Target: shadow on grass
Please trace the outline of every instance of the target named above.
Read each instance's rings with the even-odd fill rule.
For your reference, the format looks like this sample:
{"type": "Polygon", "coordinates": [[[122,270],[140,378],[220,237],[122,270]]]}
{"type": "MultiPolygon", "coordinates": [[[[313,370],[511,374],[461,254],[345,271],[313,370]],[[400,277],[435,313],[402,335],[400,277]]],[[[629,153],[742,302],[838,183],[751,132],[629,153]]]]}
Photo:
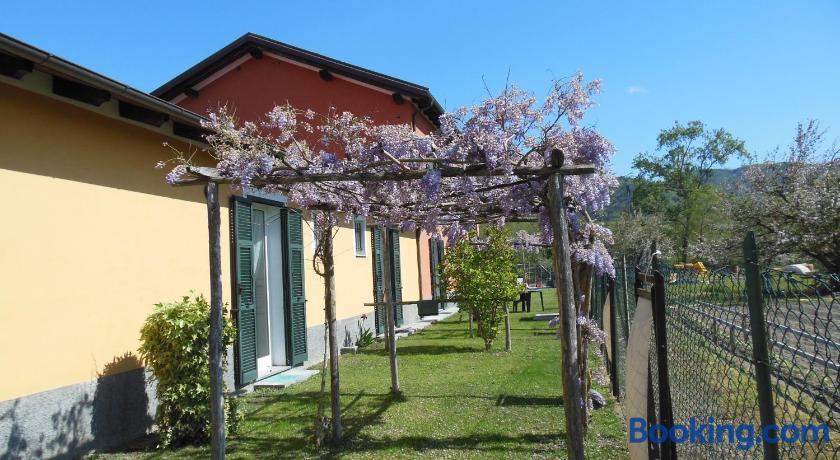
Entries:
{"type": "MultiPolygon", "coordinates": [[[[242,453],[254,458],[277,457],[290,458],[317,456],[332,456],[348,449],[357,450],[358,446],[354,443],[362,429],[382,423],[382,415],[394,404],[404,400],[403,396],[390,393],[380,394],[369,394],[363,390],[356,393],[343,393],[342,397],[353,397],[342,409],[343,439],[339,444],[329,444],[319,451],[314,447],[312,439],[314,416],[320,392],[308,392],[291,395],[281,394],[252,398],[249,404],[261,406],[257,410],[249,412],[248,416],[252,421],[261,422],[262,428],[268,428],[281,417],[284,424],[299,427],[292,436],[286,435],[265,433],[260,430],[250,430],[233,438],[228,453],[242,453]],[[266,407],[275,404],[282,404],[284,408],[283,413],[263,413],[266,407]]],[[[329,407],[325,414],[329,416],[329,407]]]]}
{"type": "Polygon", "coordinates": [[[333,456],[347,451],[360,452],[370,452],[405,449],[421,452],[438,449],[452,449],[473,450],[477,452],[505,451],[520,452],[535,452],[539,444],[558,442],[563,434],[511,436],[496,433],[446,437],[407,436],[403,437],[374,437],[363,430],[381,424],[383,416],[394,404],[413,399],[474,399],[495,400],[497,406],[558,406],[562,404],[562,397],[517,396],[513,395],[486,396],[459,394],[434,395],[414,394],[395,395],[391,393],[369,393],[365,391],[342,393],[342,398],[350,398],[342,407],[343,440],[340,444],[327,446],[326,450],[316,451],[311,440],[314,412],[320,393],[316,391],[292,394],[264,390],[250,397],[248,418],[262,427],[270,427],[280,416],[285,424],[300,427],[292,436],[271,435],[258,429],[236,436],[232,441],[229,452],[238,452],[253,456],[289,455],[293,457],[310,455],[333,456]],[[278,405],[282,408],[280,413],[276,412],[278,405]]]}
{"type": "MultiPolygon", "coordinates": [[[[479,346],[474,347],[454,346],[428,345],[414,345],[400,346],[397,341],[397,356],[416,355],[434,355],[481,352],[482,348],[479,346]]],[[[367,354],[387,356],[388,351],[383,349],[366,350],[362,353],[367,354]]]]}
{"type": "Polygon", "coordinates": [[[462,436],[438,437],[415,436],[395,437],[373,437],[365,436],[352,440],[352,451],[357,452],[399,451],[412,450],[418,453],[431,450],[456,449],[460,451],[490,452],[521,453],[533,453],[540,450],[539,445],[558,441],[566,437],[561,433],[553,434],[524,434],[510,435],[494,433],[490,434],[475,434],[462,436]]]}
{"type": "Polygon", "coordinates": [[[563,404],[563,398],[559,396],[555,397],[519,396],[502,394],[497,397],[496,404],[498,406],[559,406],[563,404]]]}

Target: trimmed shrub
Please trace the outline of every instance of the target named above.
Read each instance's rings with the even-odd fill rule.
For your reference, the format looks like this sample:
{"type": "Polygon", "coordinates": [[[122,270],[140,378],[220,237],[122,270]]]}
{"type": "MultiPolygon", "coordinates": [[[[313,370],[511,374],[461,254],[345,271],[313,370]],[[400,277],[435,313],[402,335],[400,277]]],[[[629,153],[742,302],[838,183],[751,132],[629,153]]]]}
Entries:
{"type": "Polygon", "coordinates": [[[516,300],[520,291],[513,262],[514,252],[506,234],[502,231],[491,227],[483,239],[473,232],[463,238],[447,252],[443,266],[442,277],[447,280],[449,289],[459,301],[459,308],[468,311],[476,321],[478,335],[484,340],[485,350],[490,351],[504,316],[504,305],[507,300],[516,300]]]}
{"type": "MultiPolygon", "coordinates": [[[[210,305],[203,296],[192,297],[184,296],[179,302],[156,304],[155,310],[146,320],[141,330],[141,343],[139,353],[157,384],[158,405],[155,419],[159,434],[159,447],[171,447],[189,444],[208,443],[210,436],[210,397],[209,352],[210,305]]],[[[234,402],[231,406],[230,398],[226,398],[226,423],[228,431],[232,434],[240,418],[234,402]]],[[[225,348],[232,343],[235,331],[224,311],[223,341],[225,348]]]]}

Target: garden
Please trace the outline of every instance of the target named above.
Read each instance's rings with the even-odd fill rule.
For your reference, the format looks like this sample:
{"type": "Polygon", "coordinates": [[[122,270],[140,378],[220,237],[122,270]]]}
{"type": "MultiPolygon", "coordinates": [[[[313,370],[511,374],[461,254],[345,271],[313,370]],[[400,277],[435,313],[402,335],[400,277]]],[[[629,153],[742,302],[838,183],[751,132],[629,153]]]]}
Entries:
{"type": "MultiPolygon", "coordinates": [[[[485,352],[482,338],[469,338],[467,314],[458,314],[396,342],[400,362],[401,396],[393,396],[390,391],[387,351],[380,341],[356,354],[341,357],[343,443],[317,449],[312,441],[313,423],[320,395],[320,380],[317,376],[286,389],[261,389],[241,398],[240,406],[245,415],[237,434],[228,438],[227,453],[230,458],[302,458],[334,455],[349,458],[485,458],[490,457],[565,458],[566,453],[559,342],[547,321],[534,321],[534,313],[511,313],[512,351],[504,352],[504,340],[495,341],[490,352],[485,352]]],[[[587,458],[628,458],[623,420],[615,400],[607,395],[607,406],[592,411],[585,452],[587,458]]],[[[98,455],[103,459],[201,459],[210,457],[210,446],[188,447],[172,450],[153,450],[155,439],[147,439],[140,451],[98,455]]],[[[557,311],[556,296],[548,290],[545,296],[546,311],[557,311]]],[[[603,365],[593,353],[590,368],[603,371],[603,365]]],[[[610,394],[607,388],[593,381],[594,388],[604,395],[610,394]]]]}

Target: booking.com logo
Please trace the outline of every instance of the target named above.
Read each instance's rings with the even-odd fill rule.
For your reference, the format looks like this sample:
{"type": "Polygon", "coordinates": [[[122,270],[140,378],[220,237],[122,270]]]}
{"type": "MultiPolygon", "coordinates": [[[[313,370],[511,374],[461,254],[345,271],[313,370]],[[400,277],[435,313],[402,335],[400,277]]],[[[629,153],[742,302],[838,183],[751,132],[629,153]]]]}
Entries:
{"type": "Polygon", "coordinates": [[[811,424],[801,425],[787,424],[780,426],[774,424],[766,425],[757,434],[755,425],[745,424],[734,425],[730,423],[716,422],[711,416],[703,424],[693,417],[689,419],[689,424],[675,424],[669,429],[661,424],[650,425],[644,418],[634,417],[629,419],[629,443],[638,443],[650,441],[657,444],[663,443],[669,440],[676,444],[688,443],[697,444],[720,444],[725,442],[736,444],[739,450],[749,450],[765,441],[769,444],[786,443],[829,443],[829,429],[826,424],[816,425],[811,424]]]}

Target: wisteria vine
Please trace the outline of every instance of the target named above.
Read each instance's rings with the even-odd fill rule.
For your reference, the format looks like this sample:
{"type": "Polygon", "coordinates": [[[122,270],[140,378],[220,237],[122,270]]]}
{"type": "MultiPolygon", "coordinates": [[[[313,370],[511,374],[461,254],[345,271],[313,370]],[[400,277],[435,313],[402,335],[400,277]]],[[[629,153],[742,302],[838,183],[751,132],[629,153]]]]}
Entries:
{"type": "MultiPolygon", "coordinates": [[[[546,98],[539,103],[533,95],[513,86],[477,105],[448,112],[440,117],[440,130],[427,135],[418,132],[408,125],[376,125],[372,119],[334,110],[324,114],[300,110],[288,105],[275,106],[261,121],[238,121],[233,111],[224,108],[210,114],[203,127],[211,133],[207,138],[218,175],[239,187],[255,187],[286,194],[291,205],[308,209],[329,209],[350,219],[355,215],[367,216],[370,222],[404,230],[422,229],[431,234],[444,234],[451,243],[458,240],[478,222],[490,222],[501,226],[511,217],[539,215],[544,229],[548,220],[544,194],[546,177],[522,172],[547,167],[552,150],[561,149],[567,165],[592,164],[596,173],[564,178],[574,261],[593,265],[598,273],[613,273],[612,261],[605,248],[612,240],[608,230],[589,221],[587,215],[607,206],[611,189],[618,184],[608,167],[615,150],[612,144],[591,127],[582,124],[586,110],[594,105],[593,96],[600,91],[600,81],[585,82],[581,73],[569,79],[554,82],[546,98]],[[341,176],[368,174],[364,180],[341,180],[341,176]],[[458,175],[458,171],[470,171],[483,170],[483,174],[458,175]]],[[[186,155],[178,154],[166,180],[175,185],[202,177],[186,155]]],[[[551,243],[551,232],[543,231],[541,242],[532,236],[521,235],[520,245],[531,248],[551,243]]]]}

